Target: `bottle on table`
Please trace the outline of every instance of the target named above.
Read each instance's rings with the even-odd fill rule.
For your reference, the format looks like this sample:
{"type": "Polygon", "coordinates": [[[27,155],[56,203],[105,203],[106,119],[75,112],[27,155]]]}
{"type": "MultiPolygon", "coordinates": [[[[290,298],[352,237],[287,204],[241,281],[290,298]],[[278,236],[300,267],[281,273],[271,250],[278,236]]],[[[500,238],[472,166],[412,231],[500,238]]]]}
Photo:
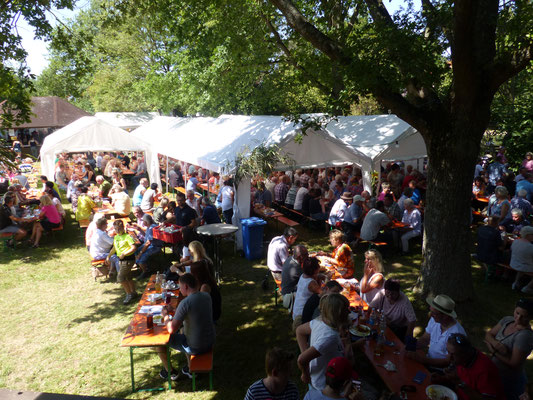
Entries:
{"type": "Polygon", "coordinates": [[[155,285],[155,289],[156,293],[161,293],[161,276],[158,271],[158,273],[156,275],[155,285]]]}

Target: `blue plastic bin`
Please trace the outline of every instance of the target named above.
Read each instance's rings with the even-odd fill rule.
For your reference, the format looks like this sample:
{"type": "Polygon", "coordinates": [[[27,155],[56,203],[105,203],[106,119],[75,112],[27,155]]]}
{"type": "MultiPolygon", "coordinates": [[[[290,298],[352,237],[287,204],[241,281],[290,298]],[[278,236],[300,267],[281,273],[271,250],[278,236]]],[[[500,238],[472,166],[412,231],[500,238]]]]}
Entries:
{"type": "Polygon", "coordinates": [[[243,240],[243,246],[245,257],[249,260],[261,259],[263,255],[263,236],[264,226],[268,223],[264,220],[257,217],[252,217],[250,218],[241,219],[243,240]]]}

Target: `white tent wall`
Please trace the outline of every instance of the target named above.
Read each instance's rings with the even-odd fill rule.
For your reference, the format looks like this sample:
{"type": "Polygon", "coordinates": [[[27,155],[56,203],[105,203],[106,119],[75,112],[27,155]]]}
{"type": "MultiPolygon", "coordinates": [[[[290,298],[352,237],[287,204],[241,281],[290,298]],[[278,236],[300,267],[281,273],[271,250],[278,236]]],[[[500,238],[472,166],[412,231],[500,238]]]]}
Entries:
{"type": "Polygon", "coordinates": [[[152,154],[149,143],[138,138],[133,137],[127,132],[111,125],[95,117],[83,117],[56,131],[52,134],[46,137],[40,150],[42,174],[47,176],[50,180],[54,180],[54,175],[55,165],[54,161],[57,154],[68,152],[107,151],[134,151],[145,152],[146,163],[149,177],[154,177],[159,175],[159,168],[154,172],[153,165],[152,154]]]}

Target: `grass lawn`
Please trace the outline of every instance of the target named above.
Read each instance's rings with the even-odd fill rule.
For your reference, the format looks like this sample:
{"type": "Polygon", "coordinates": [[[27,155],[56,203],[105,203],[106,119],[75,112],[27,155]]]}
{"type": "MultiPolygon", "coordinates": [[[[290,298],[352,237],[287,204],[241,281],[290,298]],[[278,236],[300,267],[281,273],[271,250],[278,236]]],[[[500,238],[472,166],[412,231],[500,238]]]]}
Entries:
{"type": "MultiPolygon", "coordinates": [[[[278,344],[297,353],[297,346],[290,329],[291,321],[285,309],[274,307],[273,290],[263,291],[261,282],[267,272],[266,261],[252,262],[233,254],[231,242],[223,245],[224,269],[222,286],[223,310],[217,329],[217,342],[215,350],[214,391],[191,392],[191,382],[182,376],[172,391],[131,394],[129,350],[118,346],[137,305],[122,306],[124,293],[117,283],[101,280],[93,282],[89,269],[89,257],[76,222],[69,218],[64,231],[43,239],[39,249],[30,249],[25,245],[12,252],[0,253],[0,308],[3,312],[0,330],[0,388],[138,399],[150,397],[161,399],[175,399],[178,391],[180,399],[242,399],[248,386],[264,374],[264,356],[266,348],[278,344]]],[[[483,283],[483,272],[475,265],[473,271],[476,284],[476,300],[457,307],[460,321],[478,346],[485,351],[482,343],[484,332],[504,316],[511,315],[519,295],[511,290],[510,283],[483,283]]],[[[418,277],[420,256],[386,259],[387,274],[401,279],[405,291],[414,302],[419,320],[418,333],[427,322],[427,307],[424,299],[417,298],[410,289],[418,277]]],[[[135,353],[137,386],[144,387],[161,385],[158,375],[161,366],[157,355],[151,349],[138,349],[135,353]]],[[[323,232],[311,232],[301,227],[301,242],[313,250],[329,248],[323,232]]],[[[363,248],[357,249],[356,276],[361,277],[363,248]]],[[[198,389],[208,389],[208,376],[201,376],[198,381],[198,389]]],[[[275,227],[268,225],[264,239],[270,239],[276,232],[275,227]]],[[[172,357],[174,365],[184,360],[174,352],[172,357]]],[[[295,364],[293,378],[299,382],[299,374],[295,364]]],[[[528,364],[528,376],[533,374],[533,366],[528,364]]],[[[306,392],[300,383],[301,396],[306,392]]],[[[144,291],[144,284],[137,289],[144,291]]]]}

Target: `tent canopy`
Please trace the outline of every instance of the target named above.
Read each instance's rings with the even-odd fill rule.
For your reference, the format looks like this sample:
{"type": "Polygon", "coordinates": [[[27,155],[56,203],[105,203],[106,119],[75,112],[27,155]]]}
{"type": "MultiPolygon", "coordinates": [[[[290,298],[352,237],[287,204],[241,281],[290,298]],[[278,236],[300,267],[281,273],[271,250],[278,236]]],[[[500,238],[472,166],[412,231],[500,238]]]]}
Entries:
{"type": "Polygon", "coordinates": [[[156,179],[158,172],[153,170],[153,161],[149,150],[150,145],[142,139],[135,138],[122,129],[113,126],[95,117],[82,117],[70,124],[58,130],[52,134],[46,137],[40,150],[41,160],[41,166],[43,174],[53,180],[54,172],[54,160],[56,155],[63,152],[108,151],[141,151],[145,152],[148,172],[151,179],[156,179]]]}
{"type": "Polygon", "coordinates": [[[99,118],[112,125],[124,129],[135,129],[150,121],[159,116],[159,112],[95,112],[95,117],[99,118]]]}
{"type": "Polygon", "coordinates": [[[310,131],[300,145],[293,140],[298,132],[294,124],[278,116],[243,116],[223,115],[217,118],[202,117],[196,118],[159,117],[132,132],[137,137],[150,141],[153,150],[161,154],[221,173],[234,159],[237,153],[254,148],[261,143],[268,145],[276,144],[294,160],[296,168],[316,167],[351,162],[355,159],[364,158],[364,154],[355,149],[348,148],[343,142],[326,131],[310,131]]]}

